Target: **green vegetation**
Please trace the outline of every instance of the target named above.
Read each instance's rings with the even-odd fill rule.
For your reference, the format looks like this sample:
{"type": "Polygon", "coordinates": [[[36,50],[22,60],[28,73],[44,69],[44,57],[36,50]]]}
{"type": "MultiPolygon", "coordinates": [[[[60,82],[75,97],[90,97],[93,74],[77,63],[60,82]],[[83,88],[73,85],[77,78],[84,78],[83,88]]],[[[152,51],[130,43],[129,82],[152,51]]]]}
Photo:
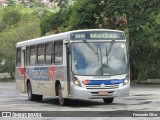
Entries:
{"type": "Polygon", "coordinates": [[[0,17],[0,43],[1,41],[0,50],[0,62],[5,61],[5,64],[0,65],[0,72],[3,73],[10,73],[11,78],[14,79],[15,63],[15,59],[16,49],[15,47],[17,42],[18,42],[30,39],[35,38],[40,36],[40,21],[42,14],[43,13],[38,12],[36,9],[24,8],[25,10],[27,9],[31,12],[27,13],[22,11],[24,11],[22,6],[17,6],[15,7],[7,7],[3,9],[0,9],[0,12],[3,13],[0,17]]]}
{"type": "Polygon", "coordinates": [[[11,77],[3,77],[5,78],[0,78],[0,82],[14,82],[16,80],[11,77]]]}
{"type": "Polygon", "coordinates": [[[131,79],[133,80],[160,79],[160,57],[159,59],[160,51],[160,13],[159,0],[123,0],[123,2],[118,0],[75,0],[74,4],[69,5],[68,0],[50,0],[50,2],[58,1],[58,7],[53,9],[49,9],[45,6],[41,5],[38,0],[33,0],[34,2],[28,5],[29,7],[25,8],[26,4],[22,5],[15,5],[11,0],[10,7],[0,9],[0,40],[1,44],[0,49],[0,61],[6,60],[6,64],[0,66],[0,72],[9,72],[13,78],[14,74],[15,54],[15,45],[17,42],[46,35],[72,30],[81,29],[99,28],[116,29],[123,30],[126,32],[130,51],[131,79]]]}
{"type": "Polygon", "coordinates": [[[58,32],[72,30],[80,29],[99,28],[103,28],[118,29],[126,31],[128,42],[129,42],[130,56],[131,78],[133,80],[140,80],[153,79],[160,78],[160,60],[159,56],[160,50],[160,12],[159,1],[157,0],[149,1],[151,0],[125,0],[122,2],[118,0],[80,0],[82,1],[76,0],[74,5],[65,8],[64,12],[58,11],[60,12],[55,13],[41,21],[41,35],[44,35],[49,32],[54,31],[58,32]],[[62,14],[67,14],[64,18],[62,14]]]}

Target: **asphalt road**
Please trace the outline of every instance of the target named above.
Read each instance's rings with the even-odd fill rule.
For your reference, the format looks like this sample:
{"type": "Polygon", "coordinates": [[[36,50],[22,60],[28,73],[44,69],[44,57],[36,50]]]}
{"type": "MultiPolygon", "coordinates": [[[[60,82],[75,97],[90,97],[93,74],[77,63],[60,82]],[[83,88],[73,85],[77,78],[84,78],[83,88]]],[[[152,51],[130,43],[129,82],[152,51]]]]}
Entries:
{"type": "MultiPolygon", "coordinates": [[[[97,111],[99,115],[100,114],[104,114],[108,113],[103,111],[113,111],[112,115],[116,113],[120,115],[121,116],[125,115],[125,111],[160,111],[160,85],[139,85],[135,84],[131,85],[130,93],[130,97],[125,97],[115,98],[114,102],[111,104],[106,105],[102,100],[92,100],[88,101],[78,100],[70,100],[67,105],[68,106],[59,106],[57,98],[49,97],[44,97],[42,102],[30,101],[28,99],[27,94],[18,92],[16,89],[16,86],[14,82],[4,82],[6,83],[1,82],[0,85],[0,111],[97,111]]],[[[92,112],[82,112],[80,113],[87,117],[86,114],[92,114],[91,117],[95,115],[96,117],[96,113],[92,112]]]]}

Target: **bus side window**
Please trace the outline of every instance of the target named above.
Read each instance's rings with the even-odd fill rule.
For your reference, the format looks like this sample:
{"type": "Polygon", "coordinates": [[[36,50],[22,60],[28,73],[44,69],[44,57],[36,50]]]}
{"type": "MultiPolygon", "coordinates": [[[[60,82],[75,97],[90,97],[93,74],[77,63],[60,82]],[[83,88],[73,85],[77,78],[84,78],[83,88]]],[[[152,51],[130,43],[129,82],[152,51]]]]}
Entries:
{"type": "Polygon", "coordinates": [[[29,65],[29,61],[30,57],[29,59],[30,53],[30,47],[28,45],[26,48],[26,65],[29,65]]]}
{"type": "Polygon", "coordinates": [[[21,48],[17,48],[16,59],[16,66],[21,66],[21,48]]]}
{"type": "Polygon", "coordinates": [[[52,60],[53,56],[52,57],[53,53],[53,43],[46,43],[45,46],[45,64],[49,65],[52,64],[52,60]]]}
{"type": "Polygon", "coordinates": [[[30,62],[29,60],[30,65],[36,65],[36,46],[31,46],[30,49],[30,62]]]}
{"type": "Polygon", "coordinates": [[[54,44],[54,63],[59,64],[61,64],[63,60],[63,41],[55,41],[54,44]]]}
{"type": "Polygon", "coordinates": [[[44,63],[44,44],[39,44],[41,45],[37,45],[37,64],[39,65],[43,65],[44,63]]]}

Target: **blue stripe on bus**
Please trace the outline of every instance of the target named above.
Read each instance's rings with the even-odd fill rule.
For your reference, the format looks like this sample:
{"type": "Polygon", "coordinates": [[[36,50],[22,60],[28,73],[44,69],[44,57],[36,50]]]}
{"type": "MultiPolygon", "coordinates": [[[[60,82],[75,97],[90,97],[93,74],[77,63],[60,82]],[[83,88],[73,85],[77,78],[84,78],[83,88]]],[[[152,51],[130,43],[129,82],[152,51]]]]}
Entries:
{"type": "Polygon", "coordinates": [[[90,82],[86,85],[99,85],[103,84],[107,85],[116,84],[124,83],[124,80],[126,79],[113,79],[111,80],[90,80],[90,82]]]}

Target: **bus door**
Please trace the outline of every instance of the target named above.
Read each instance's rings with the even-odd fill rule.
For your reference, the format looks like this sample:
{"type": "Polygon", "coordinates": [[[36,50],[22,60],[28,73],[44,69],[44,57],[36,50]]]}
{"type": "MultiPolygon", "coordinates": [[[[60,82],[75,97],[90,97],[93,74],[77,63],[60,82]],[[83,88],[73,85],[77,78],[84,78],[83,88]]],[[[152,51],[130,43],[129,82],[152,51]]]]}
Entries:
{"type": "Polygon", "coordinates": [[[26,87],[25,83],[26,85],[25,80],[25,48],[21,47],[23,48],[17,48],[16,63],[16,85],[17,89],[21,91],[22,92],[26,92],[26,87]]]}
{"type": "Polygon", "coordinates": [[[71,79],[70,81],[71,71],[71,66],[70,68],[71,64],[70,61],[72,60],[70,59],[71,57],[70,51],[71,52],[69,48],[69,46],[70,45],[66,44],[67,45],[66,48],[66,52],[67,66],[67,79],[68,83],[67,81],[68,87],[68,95],[72,94],[71,93],[70,86],[71,79]]]}
{"type": "Polygon", "coordinates": [[[70,96],[70,77],[71,73],[70,70],[71,72],[70,65],[71,67],[70,60],[70,49],[68,41],[70,40],[64,40],[64,52],[65,54],[63,55],[67,57],[65,57],[66,61],[65,59],[66,63],[65,62],[66,66],[66,71],[67,85],[67,95],[70,96]]]}
{"type": "Polygon", "coordinates": [[[25,75],[25,48],[22,48],[22,64],[21,64],[23,69],[24,69],[23,81],[22,84],[23,88],[23,92],[26,92],[26,88],[25,75]]]}

